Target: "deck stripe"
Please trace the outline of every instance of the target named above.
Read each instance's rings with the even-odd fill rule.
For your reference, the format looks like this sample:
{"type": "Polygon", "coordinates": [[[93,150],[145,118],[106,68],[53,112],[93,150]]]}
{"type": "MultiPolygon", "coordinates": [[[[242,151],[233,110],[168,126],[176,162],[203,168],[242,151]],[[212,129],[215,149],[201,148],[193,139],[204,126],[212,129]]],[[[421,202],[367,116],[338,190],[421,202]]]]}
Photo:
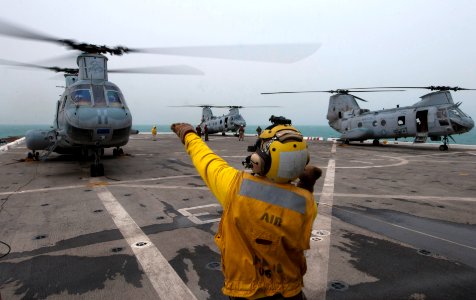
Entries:
{"type": "MultiPolygon", "coordinates": [[[[327,289],[329,261],[330,239],[331,235],[323,237],[320,242],[311,240],[310,249],[306,252],[307,262],[307,272],[304,277],[304,292],[307,298],[318,300],[325,299],[327,289]]],[[[319,205],[318,208],[318,215],[313,225],[313,231],[318,230],[324,230],[331,232],[332,209],[335,177],[335,159],[331,158],[328,163],[322,194],[319,201],[327,204],[325,206],[319,205]]],[[[331,151],[332,158],[336,151],[336,144],[334,144],[331,151]]]]}
{"type": "Polygon", "coordinates": [[[160,299],[197,299],[153,243],[134,221],[127,212],[107,188],[103,186],[99,186],[94,188],[103,204],[111,216],[114,222],[132,249],[144,272],[149,279],[160,299]],[[147,243],[145,246],[139,247],[135,244],[139,242],[143,242],[147,243]]]}

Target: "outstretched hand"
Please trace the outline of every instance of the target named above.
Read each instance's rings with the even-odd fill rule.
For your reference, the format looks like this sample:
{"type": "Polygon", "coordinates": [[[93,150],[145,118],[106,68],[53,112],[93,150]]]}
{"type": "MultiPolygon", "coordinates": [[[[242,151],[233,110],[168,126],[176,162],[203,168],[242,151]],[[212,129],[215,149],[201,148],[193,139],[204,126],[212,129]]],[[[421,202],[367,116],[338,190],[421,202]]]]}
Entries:
{"type": "Polygon", "coordinates": [[[171,128],[172,131],[179,137],[183,144],[185,143],[185,136],[189,133],[191,132],[196,133],[194,129],[191,124],[185,123],[173,123],[170,128],[171,128]]]}
{"type": "Polygon", "coordinates": [[[320,178],[322,174],[322,170],[319,168],[314,166],[308,165],[307,165],[304,170],[302,174],[299,177],[299,181],[297,184],[298,187],[305,189],[312,193],[313,193],[314,189],[314,185],[318,178],[320,178]]]}

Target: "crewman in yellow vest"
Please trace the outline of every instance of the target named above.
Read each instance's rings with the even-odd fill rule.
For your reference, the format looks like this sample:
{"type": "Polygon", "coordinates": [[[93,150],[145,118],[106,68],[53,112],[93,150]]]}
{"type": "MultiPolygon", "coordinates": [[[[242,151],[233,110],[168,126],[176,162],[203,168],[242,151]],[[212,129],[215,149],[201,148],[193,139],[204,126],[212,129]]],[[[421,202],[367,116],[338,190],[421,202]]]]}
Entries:
{"type": "Polygon", "coordinates": [[[304,250],[309,249],[312,225],[317,213],[317,206],[312,193],[315,182],[321,175],[320,168],[308,166],[309,156],[307,146],[300,132],[289,124],[268,127],[260,136],[261,142],[256,152],[251,155],[250,160],[253,169],[252,173],[237,170],[212,151],[199,137],[189,123],[174,123],[171,128],[180,138],[200,175],[224,209],[218,231],[215,236],[215,241],[222,255],[222,269],[225,280],[222,292],[233,299],[305,299],[302,294],[303,278],[307,268],[304,250]],[[301,176],[301,182],[296,185],[291,182],[301,176]]]}
{"type": "Polygon", "coordinates": [[[156,140],[157,130],[156,126],[153,126],[151,130],[152,138],[152,140],[156,141],[154,140],[156,140]]]}

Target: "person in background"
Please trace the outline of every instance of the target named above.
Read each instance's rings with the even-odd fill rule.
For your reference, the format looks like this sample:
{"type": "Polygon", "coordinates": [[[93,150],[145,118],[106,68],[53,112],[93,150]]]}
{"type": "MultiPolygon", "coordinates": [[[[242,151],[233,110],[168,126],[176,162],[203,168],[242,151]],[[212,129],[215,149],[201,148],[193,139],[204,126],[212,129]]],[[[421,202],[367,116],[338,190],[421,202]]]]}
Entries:
{"type": "Polygon", "coordinates": [[[244,141],[244,132],[245,130],[243,125],[240,125],[238,132],[239,132],[239,141],[244,141]]]}
{"type": "Polygon", "coordinates": [[[200,123],[198,126],[197,124],[196,131],[197,135],[201,138],[202,134],[201,130],[202,132],[201,128],[200,123]]]}
{"type": "Polygon", "coordinates": [[[258,126],[256,130],[258,137],[261,135],[262,130],[260,126],[258,126]]]}
{"type": "Polygon", "coordinates": [[[235,169],[208,147],[198,136],[190,124],[176,123],[170,127],[179,137],[199,174],[223,207],[223,211],[215,241],[222,255],[222,270],[225,282],[221,291],[231,299],[292,299],[296,300],[305,299],[302,292],[303,278],[307,268],[304,250],[309,249],[312,225],[317,213],[317,207],[312,191],[315,183],[321,174],[320,168],[308,165],[309,157],[307,146],[300,132],[290,125],[275,125],[261,134],[259,148],[249,157],[252,173],[235,169]],[[296,185],[293,180],[301,177],[303,182],[296,185]]]}
{"type": "Polygon", "coordinates": [[[156,126],[153,126],[151,130],[152,138],[152,140],[156,141],[154,140],[156,140],[157,130],[156,126]]]}
{"type": "Polygon", "coordinates": [[[205,141],[208,141],[208,127],[205,123],[204,129],[204,133],[205,141]]]}

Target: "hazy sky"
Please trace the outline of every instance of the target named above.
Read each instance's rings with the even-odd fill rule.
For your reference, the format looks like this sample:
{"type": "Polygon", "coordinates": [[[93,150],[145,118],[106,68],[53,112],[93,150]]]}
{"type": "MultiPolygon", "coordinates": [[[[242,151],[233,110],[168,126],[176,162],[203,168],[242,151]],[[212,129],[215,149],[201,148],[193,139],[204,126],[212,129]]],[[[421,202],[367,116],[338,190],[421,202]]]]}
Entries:
{"type": "MultiPolygon", "coordinates": [[[[60,38],[114,46],[143,47],[292,43],[320,43],[321,47],[312,55],[294,64],[285,64],[142,54],[110,57],[109,68],[138,67],[185,64],[203,70],[204,76],[116,74],[110,74],[108,79],[120,87],[132,112],[134,124],[166,124],[181,121],[198,124],[201,113],[201,108],[172,108],[168,105],[206,104],[223,105],[278,105],[280,108],[247,108],[240,111],[249,124],[267,124],[270,114],[287,116],[297,125],[325,125],[329,93],[262,96],[261,92],[329,89],[376,86],[416,86],[445,85],[476,88],[476,0],[446,0],[373,1],[337,0],[328,1],[232,0],[207,1],[191,0],[168,1],[154,0],[114,1],[20,0],[11,1],[1,0],[0,19],[60,38]]],[[[62,91],[63,80],[48,71],[22,70],[0,66],[0,124],[49,124],[53,122],[55,104],[62,91]]],[[[70,51],[59,45],[0,36],[0,58],[25,62],[37,62],[66,54],[70,51]]],[[[362,108],[381,109],[414,104],[427,90],[412,90],[398,93],[358,93],[369,103],[360,103],[362,108]]],[[[476,91],[462,91],[452,94],[455,102],[462,101],[461,109],[476,119],[476,91]]],[[[226,113],[227,109],[214,109],[215,115],[226,113]]],[[[74,60],[67,66],[74,67],[74,60]]]]}

